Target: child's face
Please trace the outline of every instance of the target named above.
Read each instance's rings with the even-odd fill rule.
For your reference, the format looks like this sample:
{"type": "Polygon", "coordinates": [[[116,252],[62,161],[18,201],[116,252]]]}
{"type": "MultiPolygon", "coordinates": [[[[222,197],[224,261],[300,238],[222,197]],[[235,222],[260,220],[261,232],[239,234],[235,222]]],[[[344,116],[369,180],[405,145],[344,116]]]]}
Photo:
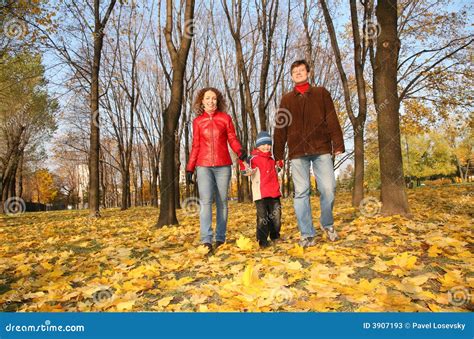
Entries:
{"type": "Polygon", "coordinates": [[[271,151],[271,145],[265,144],[263,145],[259,145],[261,146],[257,147],[258,150],[262,152],[267,152],[271,151]]]}

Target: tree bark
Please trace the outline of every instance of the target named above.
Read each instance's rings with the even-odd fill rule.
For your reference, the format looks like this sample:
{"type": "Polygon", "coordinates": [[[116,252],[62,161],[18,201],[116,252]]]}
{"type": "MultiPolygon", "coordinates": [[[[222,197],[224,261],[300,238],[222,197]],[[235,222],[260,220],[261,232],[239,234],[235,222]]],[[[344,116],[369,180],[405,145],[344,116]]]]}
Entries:
{"type": "Polygon", "coordinates": [[[173,1],[167,0],[167,15],[165,31],[165,36],[168,50],[171,58],[173,71],[170,102],[162,114],[163,121],[162,142],[162,152],[160,196],[160,213],[156,227],[161,227],[167,225],[178,225],[176,214],[175,194],[177,194],[174,183],[175,177],[175,136],[180,115],[183,96],[183,83],[188,55],[191,43],[193,26],[192,25],[194,14],[194,0],[186,0],[184,19],[189,26],[187,30],[189,34],[181,35],[179,50],[177,50],[172,41],[173,11],[173,1]]]}
{"type": "Polygon", "coordinates": [[[405,190],[400,135],[399,102],[397,84],[397,68],[400,43],[397,34],[397,0],[379,0],[376,10],[377,19],[381,29],[381,33],[377,41],[374,69],[374,99],[377,112],[378,135],[381,184],[382,213],[391,215],[396,214],[408,215],[410,211],[405,190]]]}
{"type": "Polygon", "coordinates": [[[94,13],[95,21],[93,37],[93,57],[91,73],[91,83],[90,106],[91,113],[90,126],[91,131],[90,136],[89,176],[89,204],[90,216],[95,217],[100,217],[100,213],[99,209],[100,203],[99,159],[100,139],[99,112],[99,73],[105,26],[115,5],[116,0],[111,0],[104,18],[100,20],[100,0],[94,0],[94,13]]]}
{"type": "MultiPolygon", "coordinates": [[[[340,49],[339,48],[333,22],[331,17],[325,0],[320,0],[321,5],[328,30],[337,66],[343,87],[344,95],[345,107],[353,128],[354,134],[354,186],[352,198],[352,206],[358,206],[364,197],[363,183],[364,185],[364,127],[366,119],[367,107],[366,86],[364,77],[365,51],[361,43],[361,39],[359,31],[357,8],[355,0],[350,0],[350,7],[354,49],[354,66],[356,79],[358,100],[358,116],[356,117],[352,108],[351,97],[351,93],[347,77],[343,67],[340,49]]],[[[372,1],[368,1],[364,3],[365,13],[365,17],[372,12],[372,1]]]]}

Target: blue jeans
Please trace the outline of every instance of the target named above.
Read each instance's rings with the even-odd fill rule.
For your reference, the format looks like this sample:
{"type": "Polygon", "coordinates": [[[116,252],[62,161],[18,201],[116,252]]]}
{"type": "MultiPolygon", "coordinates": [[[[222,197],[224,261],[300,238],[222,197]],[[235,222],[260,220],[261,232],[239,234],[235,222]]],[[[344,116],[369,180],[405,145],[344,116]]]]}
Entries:
{"type": "Polygon", "coordinates": [[[228,214],[227,199],[228,188],[231,176],[231,166],[207,167],[198,166],[196,170],[197,172],[197,179],[200,198],[200,237],[202,243],[212,243],[213,238],[212,219],[212,204],[215,196],[216,204],[216,213],[217,217],[216,234],[216,241],[225,242],[226,236],[226,230],[228,214]]]}
{"type": "Polygon", "coordinates": [[[335,197],[335,192],[336,184],[332,158],[331,154],[306,156],[291,160],[291,167],[295,191],[294,202],[294,207],[299,229],[302,238],[315,237],[315,230],[313,225],[310,201],[310,168],[312,165],[316,179],[318,191],[320,192],[320,205],[321,213],[320,224],[325,228],[332,227],[334,222],[332,213],[335,197]]]}

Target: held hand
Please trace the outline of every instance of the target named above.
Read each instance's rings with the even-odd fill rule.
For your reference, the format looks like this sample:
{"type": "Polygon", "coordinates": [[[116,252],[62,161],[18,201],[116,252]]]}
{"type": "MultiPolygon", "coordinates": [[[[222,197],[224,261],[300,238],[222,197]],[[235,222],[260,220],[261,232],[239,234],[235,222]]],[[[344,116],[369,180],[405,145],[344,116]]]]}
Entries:
{"type": "Polygon", "coordinates": [[[193,172],[191,172],[187,171],[186,174],[186,185],[194,184],[195,182],[193,180],[193,172]]]}
{"type": "Polygon", "coordinates": [[[252,169],[248,163],[246,162],[242,162],[242,163],[245,167],[242,169],[241,167],[241,172],[243,176],[249,176],[253,175],[256,171],[256,169],[252,169]]]}
{"type": "Polygon", "coordinates": [[[246,161],[248,156],[246,151],[242,149],[241,151],[241,155],[239,157],[240,160],[245,161],[246,161]]]}
{"type": "Polygon", "coordinates": [[[242,175],[248,177],[248,176],[252,176],[256,171],[256,169],[246,168],[245,170],[241,171],[242,175]]]}
{"type": "Polygon", "coordinates": [[[284,164],[283,160],[278,160],[276,163],[277,171],[280,172],[283,168],[284,164]]]}

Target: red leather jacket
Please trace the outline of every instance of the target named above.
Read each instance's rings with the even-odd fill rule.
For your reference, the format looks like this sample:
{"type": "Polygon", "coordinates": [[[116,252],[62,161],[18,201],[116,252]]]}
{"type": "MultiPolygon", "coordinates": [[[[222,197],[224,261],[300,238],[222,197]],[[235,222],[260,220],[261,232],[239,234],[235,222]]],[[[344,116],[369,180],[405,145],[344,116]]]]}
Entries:
{"type": "Polygon", "coordinates": [[[189,172],[194,172],[196,166],[210,167],[231,165],[232,163],[228,148],[228,144],[237,155],[240,156],[243,148],[237,138],[234,126],[231,118],[227,113],[217,111],[212,114],[205,112],[195,118],[193,122],[193,136],[192,149],[188,163],[185,170],[189,172]]]}

